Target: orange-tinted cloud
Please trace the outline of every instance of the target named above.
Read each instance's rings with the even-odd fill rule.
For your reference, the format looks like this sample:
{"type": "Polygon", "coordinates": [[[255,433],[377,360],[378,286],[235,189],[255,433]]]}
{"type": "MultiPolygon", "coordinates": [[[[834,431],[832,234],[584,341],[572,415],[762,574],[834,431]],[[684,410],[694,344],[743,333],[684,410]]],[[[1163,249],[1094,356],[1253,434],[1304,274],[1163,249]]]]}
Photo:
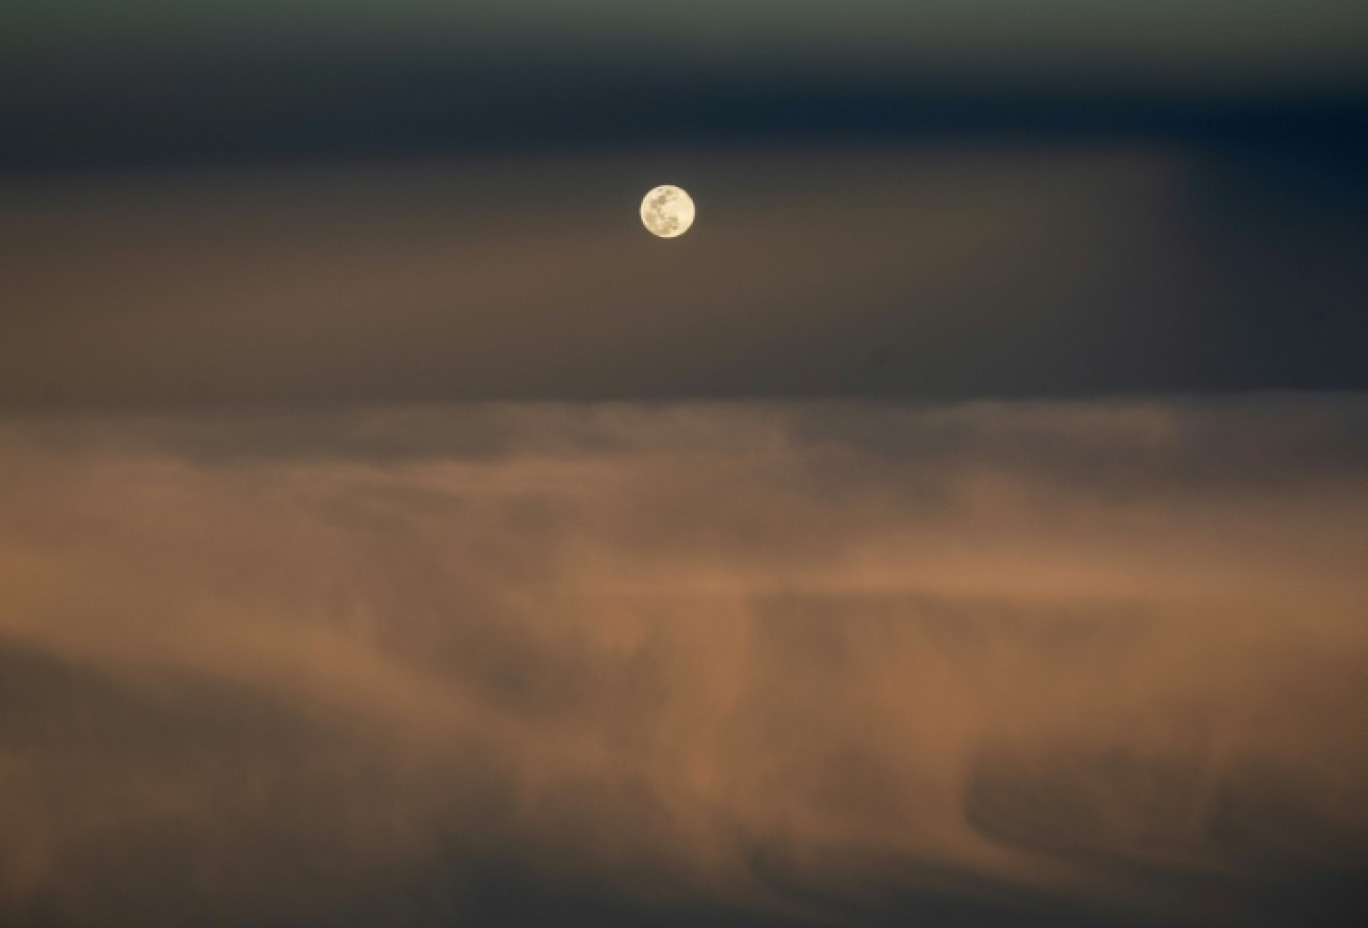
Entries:
{"type": "Polygon", "coordinates": [[[1258,887],[1287,868],[1338,871],[1361,866],[1368,819],[1362,709],[1368,701],[1364,525],[1368,525],[1368,407],[1361,398],[1261,398],[1240,401],[928,406],[839,404],[474,406],[293,417],[10,421],[0,433],[0,904],[16,917],[76,924],[322,917],[347,900],[400,887],[428,869],[508,858],[549,879],[593,879],[640,897],[717,899],[757,907],[865,897],[891,888],[1034,893],[1080,905],[1244,918],[1258,887]]]}

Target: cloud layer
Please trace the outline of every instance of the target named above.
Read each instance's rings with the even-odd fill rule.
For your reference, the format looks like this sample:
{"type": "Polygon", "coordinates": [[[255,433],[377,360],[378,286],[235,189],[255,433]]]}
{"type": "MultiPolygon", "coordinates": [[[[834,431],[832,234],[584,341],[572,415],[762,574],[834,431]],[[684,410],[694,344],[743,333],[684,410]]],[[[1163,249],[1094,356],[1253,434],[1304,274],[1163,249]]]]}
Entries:
{"type": "Polygon", "coordinates": [[[0,913],[37,924],[313,923],[442,873],[455,907],[484,865],[499,860],[540,882],[584,881],[654,906],[695,900],[814,918],[917,892],[1043,901],[1075,911],[1296,924],[1279,887],[1362,877],[1368,840],[1368,751],[1361,736],[1368,640],[1363,526],[1368,524],[1368,407],[1361,397],[1038,404],[485,405],[258,418],[11,420],[0,434],[0,913]]]}

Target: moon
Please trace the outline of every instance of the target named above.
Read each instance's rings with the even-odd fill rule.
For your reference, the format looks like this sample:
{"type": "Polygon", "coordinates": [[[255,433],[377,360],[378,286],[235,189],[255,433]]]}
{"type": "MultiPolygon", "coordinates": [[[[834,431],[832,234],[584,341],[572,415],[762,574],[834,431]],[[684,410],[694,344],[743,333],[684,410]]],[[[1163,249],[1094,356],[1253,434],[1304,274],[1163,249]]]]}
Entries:
{"type": "Polygon", "coordinates": [[[660,185],[648,192],[642,202],[640,210],[641,219],[646,229],[654,235],[663,238],[675,238],[687,232],[694,222],[696,211],[694,202],[687,192],[675,185],[660,185]]]}

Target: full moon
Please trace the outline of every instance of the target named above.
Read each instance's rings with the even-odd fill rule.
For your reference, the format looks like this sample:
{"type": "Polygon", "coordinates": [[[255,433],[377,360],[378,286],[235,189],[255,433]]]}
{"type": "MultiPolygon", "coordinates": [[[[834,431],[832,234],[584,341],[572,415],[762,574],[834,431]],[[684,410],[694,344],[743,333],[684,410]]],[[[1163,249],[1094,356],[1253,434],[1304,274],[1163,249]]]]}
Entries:
{"type": "Polygon", "coordinates": [[[674,238],[688,231],[694,221],[696,211],[694,202],[687,192],[673,185],[661,185],[647,193],[641,204],[640,213],[643,224],[650,233],[662,238],[674,238]]]}

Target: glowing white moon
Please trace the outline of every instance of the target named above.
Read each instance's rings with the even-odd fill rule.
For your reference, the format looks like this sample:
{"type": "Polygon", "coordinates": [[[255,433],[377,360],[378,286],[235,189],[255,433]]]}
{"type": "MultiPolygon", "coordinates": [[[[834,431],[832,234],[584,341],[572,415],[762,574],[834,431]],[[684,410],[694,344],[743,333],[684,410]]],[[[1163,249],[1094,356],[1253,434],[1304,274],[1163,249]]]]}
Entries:
{"type": "Polygon", "coordinates": [[[642,202],[640,212],[642,221],[647,230],[659,237],[672,239],[688,231],[694,221],[696,210],[693,200],[683,189],[672,185],[661,185],[648,192],[642,202]]]}

